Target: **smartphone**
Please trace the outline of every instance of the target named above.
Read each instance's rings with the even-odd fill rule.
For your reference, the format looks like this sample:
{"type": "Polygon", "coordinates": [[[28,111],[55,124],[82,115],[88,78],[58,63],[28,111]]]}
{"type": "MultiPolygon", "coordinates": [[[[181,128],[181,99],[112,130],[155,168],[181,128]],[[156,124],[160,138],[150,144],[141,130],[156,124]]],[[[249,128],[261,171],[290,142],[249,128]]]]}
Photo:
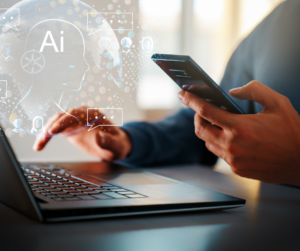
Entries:
{"type": "Polygon", "coordinates": [[[210,101],[220,107],[225,108],[229,112],[237,114],[245,114],[245,112],[224,92],[194,60],[189,56],[176,55],[162,54],[154,54],[151,59],[181,88],[184,86],[188,86],[188,89],[185,90],[193,93],[205,99],[210,101]]]}

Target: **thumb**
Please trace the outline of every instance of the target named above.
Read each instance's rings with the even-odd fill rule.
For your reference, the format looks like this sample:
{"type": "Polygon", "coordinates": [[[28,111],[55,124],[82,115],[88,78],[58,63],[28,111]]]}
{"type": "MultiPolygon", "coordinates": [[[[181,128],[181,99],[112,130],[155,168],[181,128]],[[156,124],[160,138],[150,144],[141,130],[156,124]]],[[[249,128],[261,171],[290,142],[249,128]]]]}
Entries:
{"type": "Polygon", "coordinates": [[[113,155],[113,159],[118,159],[121,153],[119,147],[120,143],[115,136],[110,133],[102,132],[104,131],[99,131],[99,132],[97,135],[97,139],[96,139],[98,144],[103,150],[110,151],[113,155]]]}
{"type": "Polygon", "coordinates": [[[251,100],[256,102],[267,108],[271,109],[277,105],[277,101],[280,94],[263,84],[257,81],[253,81],[248,84],[242,87],[230,90],[230,95],[236,98],[243,100],[251,100]]]}

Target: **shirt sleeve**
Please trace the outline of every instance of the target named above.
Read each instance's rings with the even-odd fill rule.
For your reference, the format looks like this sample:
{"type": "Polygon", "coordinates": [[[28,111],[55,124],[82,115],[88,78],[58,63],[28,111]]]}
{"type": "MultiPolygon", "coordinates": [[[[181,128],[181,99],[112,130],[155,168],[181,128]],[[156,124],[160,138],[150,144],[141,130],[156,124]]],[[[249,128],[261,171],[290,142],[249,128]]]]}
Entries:
{"type": "Polygon", "coordinates": [[[134,122],[126,124],[122,129],[128,134],[131,140],[133,147],[131,152],[127,158],[121,161],[121,163],[128,164],[135,166],[183,164],[192,163],[200,163],[204,165],[212,165],[216,162],[217,157],[208,151],[205,146],[205,143],[196,136],[194,130],[194,111],[190,109],[183,109],[174,115],[155,123],[141,122],[134,122]]]}

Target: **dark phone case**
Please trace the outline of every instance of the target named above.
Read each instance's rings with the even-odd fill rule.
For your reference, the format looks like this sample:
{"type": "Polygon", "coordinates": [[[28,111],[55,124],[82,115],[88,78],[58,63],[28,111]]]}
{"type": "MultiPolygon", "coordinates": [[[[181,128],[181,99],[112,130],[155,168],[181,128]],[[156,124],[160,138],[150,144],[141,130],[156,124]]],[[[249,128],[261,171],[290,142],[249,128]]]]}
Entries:
{"type": "Polygon", "coordinates": [[[245,114],[243,110],[219,87],[191,57],[187,56],[176,55],[160,54],[154,54],[151,59],[175,82],[181,89],[183,85],[188,85],[192,86],[197,85],[199,88],[199,85],[210,90],[210,99],[217,102],[220,106],[226,107],[229,112],[237,114],[245,114]]]}

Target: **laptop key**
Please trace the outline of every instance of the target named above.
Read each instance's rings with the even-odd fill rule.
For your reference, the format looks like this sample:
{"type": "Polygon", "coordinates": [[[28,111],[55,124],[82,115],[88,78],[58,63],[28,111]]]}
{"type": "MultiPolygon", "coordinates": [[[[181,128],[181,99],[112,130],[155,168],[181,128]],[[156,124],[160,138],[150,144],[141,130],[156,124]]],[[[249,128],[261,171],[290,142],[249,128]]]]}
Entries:
{"type": "Polygon", "coordinates": [[[83,192],[90,192],[94,190],[89,189],[83,189],[79,188],[81,189],[76,189],[83,192]]]}
{"type": "Polygon", "coordinates": [[[75,197],[73,198],[66,198],[67,201],[80,201],[81,199],[75,197]]]}
{"type": "Polygon", "coordinates": [[[108,196],[103,194],[98,194],[100,195],[93,195],[93,197],[96,197],[98,199],[112,199],[112,198],[108,196]]]}
{"type": "Polygon", "coordinates": [[[58,188],[59,189],[53,188],[47,188],[44,190],[51,192],[61,192],[62,190],[58,188]]]}
{"type": "Polygon", "coordinates": [[[46,183],[52,186],[56,186],[56,183],[48,182],[46,183]]]}
{"type": "Polygon", "coordinates": [[[43,187],[48,187],[48,185],[46,184],[40,184],[36,186],[40,187],[38,188],[43,187]]]}
{"type": "Polygon", "coordinates": [[[100,192],[95,191],[91,191],[89,192],[85,192],[90,195],[96,194],[100,194],[100,192]]]}
{"type": "Polygon", "coordinates": [[[91,196],[85,195],[87,196],[79,196],[77,197],[83,200],[95,200],[97,199],[91,196]]]}
{"type": "Polygon", "coordinates": [[[52,194],[50,193],[40,193],[45,196],[50,195],[52,194]]]}
{"type": "Polygon", "coordinates": [[[65,189],[66,187],[62,185],[54,185],[56,186],[52,185],[51,186],[55,188],[65,189]]]}
{"type": "Polygon", "coordinates": [[[88,186],[88,188],[96,190],[100,189],[100,187],[94,186],[88,186]]]}
{"type": "Polygon", "coordinates": [[[54,195],[47,195],[47,197],[53,199],[58,198],[60,198],[54,195]]]}
{"type": "Polygon", "coordinates": [[[146,197],[138,194],[127,194],[126,196],[130,198],[144,198],[146,197]]]}
{"type": "Polygon", "coordinates": [[[63,191],[59,192],[52,192],[58,195],[68,195],[68,193],[66,192],[61,192],[63,191]]]}
{"type": "Polygon", "coordinates": [[[55,198],[54,200],[59,202],[64,201],[66,200],[62,198],[55,198]]]}
{"type": "Polygon", "coordinates": [[[116,189],[108,189],[108,190],[116,192],[125,192],[129,191],[124,189],[118,188],[116,189]]]}
{"type": "Polygon", "coordinates": [[[71,195],[78,196],[85,196],[88,194],[84,193],[72,193],[74,192],[70,193],[71,195]]]}
{"type": "Polygon", "coordinates": [[[129,191],[125,191],[127,192],[117,192],[120,194],[125,195],[130,194],[134,194],[132,195],[136,194],[136,193],[129,191]]]}
{"type": "Polygon", "coordinates": [[[123,195],[115,193],[116,192],[104,192],[106,193],[102,193],[104,194],[111,197],[115,199],[127,199],[127,197],[123,195]]]}
{"type": "Polygon", "coordinates": [[[110,187],[105,188],[111,190],[115,189],[119,189],[121,188],[114,186],[112,186],[110,187]]]}
{"type": "Polygon", "coordinates": [[[66,198],[72,198],[75,196],[68,194],[64,195],[58,195],[59,197],[66,198]]]}
{"type": "Polygon", "coordinates": [[[94,191],[98,192],[110,192],[108,190],[104,189],[98,189],[94,191]]]}

